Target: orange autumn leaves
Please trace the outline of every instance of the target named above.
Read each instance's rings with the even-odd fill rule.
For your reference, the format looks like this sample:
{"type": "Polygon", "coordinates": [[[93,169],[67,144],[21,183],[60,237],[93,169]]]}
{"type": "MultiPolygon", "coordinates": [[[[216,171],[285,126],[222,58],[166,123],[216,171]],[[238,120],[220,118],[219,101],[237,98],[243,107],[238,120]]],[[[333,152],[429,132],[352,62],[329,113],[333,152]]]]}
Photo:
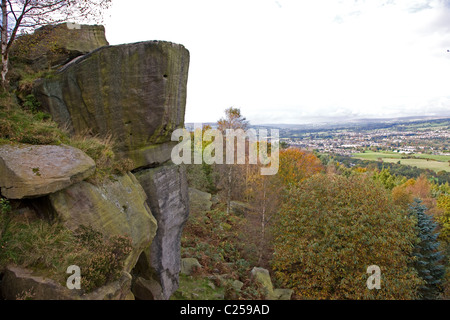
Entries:
{"type": "Polygon", "coordinates": [[[279,155],[280,159],[280,166],[278,174],[280,179],[285,186],[295,185],[305,179],[310,177],[319,172],[323,171],[323,166],[318,158],[312,153],[308,152],[298,149],[291,148],[289,149],[281,150],[279,155]]]}

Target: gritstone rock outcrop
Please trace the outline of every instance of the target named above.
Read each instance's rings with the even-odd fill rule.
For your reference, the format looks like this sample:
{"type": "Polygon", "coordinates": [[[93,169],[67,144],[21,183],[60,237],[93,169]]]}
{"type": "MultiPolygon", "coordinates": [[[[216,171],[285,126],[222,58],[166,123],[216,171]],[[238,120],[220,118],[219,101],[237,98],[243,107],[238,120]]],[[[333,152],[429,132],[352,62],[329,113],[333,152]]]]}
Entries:
{"type": "Polygon", "coordinates": [[[171,134],[175,129],[183,127],[185,110],[187,80],[189,61],[189,53],[182,45],[161,41],[150,41],[122,45],[102,47],[69,63],[51,79],[42,80],[35,87],[34,94],[41,103],[44,109],[52,115],[54,120],[76,134],[84,134],[88,132],[94,135],[112,135],[117,143],[116,152],[121,156],[130,158],[134,161],[136,168],[163,163],[169,159],[172,147],[171,134]]]}
{"type": "MultiPolygon", "coordinates": [[[[172,132],[184,125],[189,52],[181,45],[163,41],[150,41],[113,46],[108,46],[102,26],[82,26],[75,30],[60,25],[56,30],[59,45],[67,56],[44,61],[53,65],[75,57],[49,78],[39,80],[32,89],[43,110],[51,114],[53,120],[74,135],[111,136],[115,142],[115,155],[133,160],[134,170],[121,176],[113,176],[100,184],[83,181],[95,171],[93,159],[71,156],[75,151],[65,146],[24,146],[14,152],[23,153],[24,169],[8,160],[11,150],[6,146],[0,146],[0,186],[2,195],[11,199],[30,198],[35,208],[45,205],[42,209],[71,230],[80,225],[89,225],[107,235],[128,234],[132,240],[134,248],[126,260],[122,278],[108,287],[98,289],[96,294],[80,297],[53,283],[18,267],[9,266],[5,272],[2,290],[4,297],[11,298],[33,286],[40,288],[37,299],[129,299],[133,290],[140,299],[168,299],[178,287],[178,275],[180,271],[180,244],[181,232],[189,214],[188,186],[184,168],[170,163],[170,154],[175,142],[170,141],[172,132]],[[46,160],[54,165],[56,173],[50,175],[46,160]],[[65,150],[61,156],[44,150],[65,150]],[[41,159],[35,154],[41,149],[46,153],[41,159]],[[75,42],[66,41],[75,34],[75,42]],[[73,161],[65,163],[69,156],[73,161]],[[25,160],[34,155],[34,160],[25,160]]],[[[40,57],[30,54],[30,61],[41,61],[40,57]]]]}

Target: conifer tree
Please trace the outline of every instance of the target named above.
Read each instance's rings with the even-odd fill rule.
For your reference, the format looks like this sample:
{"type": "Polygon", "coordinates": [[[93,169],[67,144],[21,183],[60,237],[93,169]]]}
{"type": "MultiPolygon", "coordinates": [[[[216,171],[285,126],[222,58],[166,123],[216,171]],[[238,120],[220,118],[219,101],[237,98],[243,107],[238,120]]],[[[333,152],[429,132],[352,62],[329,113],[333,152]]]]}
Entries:
{"type": "Polygon", "coordinates": [[[443,265],[440,263],[443,258],[442,254],[438,250],[439,246],[438,235],[435,231],[437,225],[432,219],[432,217],[426,214],[427,207],[423,205],[421,200],[416,198],[410,208],[410,214],[416,217],[417,221],[417,227],[418,241],[415,246],[413,251],[413,255],[415,258],[414,267],[417,271],[419,276],[424,280],[424,284],[419,289],[419,294],[422,299],[427,300],[433,300],[438,298],[442,281],[445,271],[443,265]]]}

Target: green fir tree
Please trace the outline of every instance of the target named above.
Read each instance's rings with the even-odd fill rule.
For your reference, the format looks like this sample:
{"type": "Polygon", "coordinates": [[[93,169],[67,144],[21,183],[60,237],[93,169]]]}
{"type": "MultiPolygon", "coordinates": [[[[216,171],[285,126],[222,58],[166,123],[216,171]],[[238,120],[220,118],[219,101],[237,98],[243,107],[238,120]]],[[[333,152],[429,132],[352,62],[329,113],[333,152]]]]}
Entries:
{"type": "Polygon", "coordinates": [[[424,284],[419,289],[419,294],[422,300],[433,300],[438,299],[441,288],[442,281],[445,271],[444,267],[441,263],[443,256],[438,250],[439,246],[438,235],[435,231],[437,224],[433,221],[432,217],[426,214],[427,208],[420,199],[415,199],[412,205],[410,205],[410,213],[416,217],[417,221],[417,227],[418,241],[414,247],[413,254],[415,258],[414,267],[417,271],[419,276],[424,280],[424,284]]]}

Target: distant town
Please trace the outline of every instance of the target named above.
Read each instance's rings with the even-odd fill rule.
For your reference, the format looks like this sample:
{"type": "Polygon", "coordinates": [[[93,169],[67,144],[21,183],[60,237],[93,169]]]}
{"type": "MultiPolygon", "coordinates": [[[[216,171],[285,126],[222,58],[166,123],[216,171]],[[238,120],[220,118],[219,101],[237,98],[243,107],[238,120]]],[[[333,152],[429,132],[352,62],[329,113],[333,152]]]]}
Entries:
{"type": "Polygon", "coordinates": [[[369,150],[376,152],[383,151],[396,152],[406,154],[424,154],[450,156],[450,118],[434,119],[408,121],[371,121],[342,124],[334,124],[318,126],[280,126],[280,139],[287,145],[321,153],[330,153],[350,156],[355,153],[359,153],[369,150]]]}
{"type": "Polygon", "coordinates": [[[373,151],[390,151],[408,154],[424,154],[443,155],[450,156],[449,145],[443,142],[450,141],[450,129],[444,129],[425,131],[398,131],[390,129],[377,129],[366,132],[357,132],[350,130],[342,130],[326,134],[311,134],[298,138],[287,137],[283,139],[289,145],[305,149],[317,151],[323,153],[333,153],[343,155],[350,155],[353,153],[359,153],[365,150],[369,149],[373,151]]]}

